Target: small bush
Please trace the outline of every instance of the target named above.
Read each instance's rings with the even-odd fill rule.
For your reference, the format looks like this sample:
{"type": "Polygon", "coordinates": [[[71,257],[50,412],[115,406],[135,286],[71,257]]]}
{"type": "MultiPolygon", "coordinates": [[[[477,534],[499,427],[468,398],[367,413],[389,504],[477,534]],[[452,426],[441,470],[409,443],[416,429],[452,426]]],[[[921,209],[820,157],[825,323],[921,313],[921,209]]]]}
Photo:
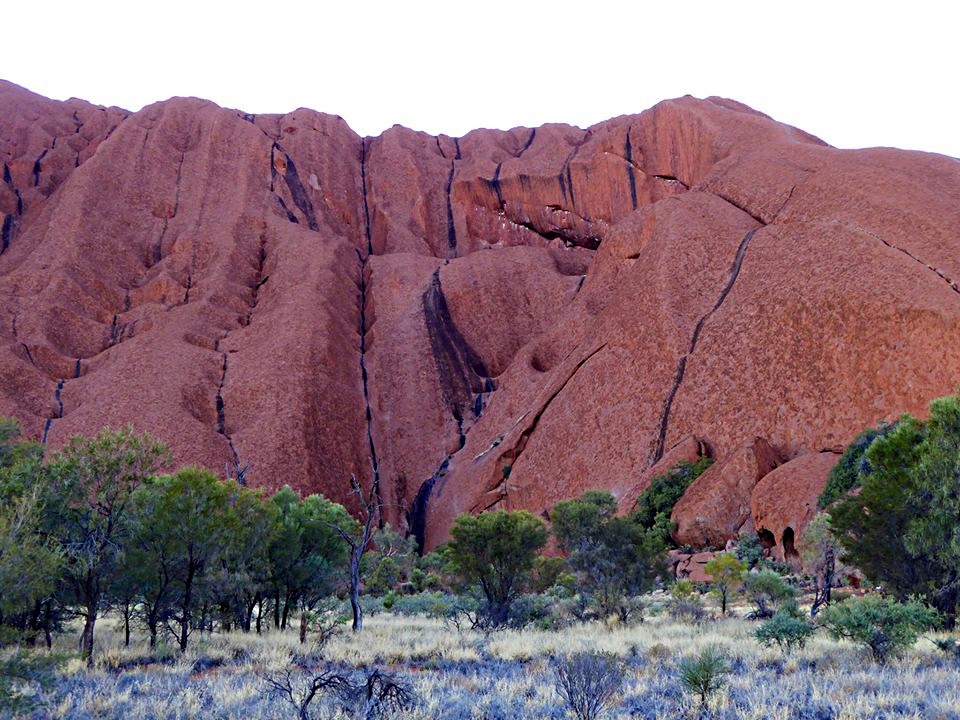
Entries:
{"type": "Polygon", "coordinates": [[[852,640],[869,648],[875,661],[884,665],[889,657],[898,655],[914,644],[921,633],[932,628],[937,621],[937,613],[916,599],[903,603],[887,598],[867,596],[861,599],[850,598],[821,610],[818,616],[820,622],[835,638],[852,640]]]}
{"type": "Polygon", "coordinates": [[[764,569],[757,572],[748,574],[744,581],[744,588],[753,602],[756,609],[751,615],[755,619],[769,618],[773,616],[779,604],[790,600],[796,595],[796,591],[782,576],[772,569],[764,569]]]}
{"type": "Polygon", "coordinates": [[[722,651],[714,647],[708,647],[701,652],[698,657],[682,659],[679,666],[681,683],[687,691],[699,697],[700,704],[705,706],[710,696],[723,687],[725,681],[723,676],[730,673],[729,664],[725,655],[722,651]]]}
{"type": "Polygon", "coordinates": [[[702,456],[694,463],[684,461],[676,464],[666,472],[653,478],[649,486],[637,499],[634,513],[638,521],[643,527],[650,528],[660,526],[669,531],[669,518],[675,505],[687,489],[714,461],[708,457],[702,456]]]}
{"type": "Polygon", "coordinates": [[[622,688],[625,670],[621,662],[613,654],[591,652],[578,654],[554,660],[553,667],[556,691],[579,720],[593,720],[599,717],[611,704],[622,688]]]}
{"type": "Polygon", "coordinates": [[[814,625],[799,615],[801,614],[794,607],[779,611],[773,618],[763,623],[757,630],[755,634],[760,644],[766,647],[777,646],[785,656],[794,649],[803,647],[815,631],[814,625]]]}

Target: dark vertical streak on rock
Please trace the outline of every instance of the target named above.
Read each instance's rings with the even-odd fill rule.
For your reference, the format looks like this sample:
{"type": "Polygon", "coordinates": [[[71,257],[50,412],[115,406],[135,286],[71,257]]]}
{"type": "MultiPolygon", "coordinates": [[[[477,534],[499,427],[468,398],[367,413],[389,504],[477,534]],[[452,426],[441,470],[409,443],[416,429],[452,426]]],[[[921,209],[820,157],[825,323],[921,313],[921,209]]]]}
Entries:
{"type": "Polygon", "coordinates": [[[632,156],[632,148],[630,138],[630,132],[628,127],[625,142],[625,158],[627,162],[627,169],[631,200],[633,210],[636,210],[638,206],[636,180],[632,156]]]}
{"type": "Polygon", "coordinates": [[[33,187],[39,186],[40,182],[40,177],[42,169],[42,162],[48,151],[48,149],[44,149],[40,156],[35,161],[33,168],[33,187]]]}
{"type": "Polygon", "coordinates": [[[2,227],[0,230],[0,254],[3,254],[8,248],[12,240],[15,219],[15,215],[4,215],[2,227]]]}
{"type": "Polygon", "coordinates": [[[457,253],[457,240],[451,194],[452,185],[455,173],[456,165],[456,160],[451,160],[450,169],[446,185],[447,228],[448,240],[448,245],[451,257],[456,257],[457,253]]]}
{"type": "Polygon", "coordinates": [[[294,162],[289,156],[284,153],[286,164],[284,179],[289,189],[295,205],[303,214],[307,220],[307,224],[310,230],[315,231],[319,229],[313,206],[306,189],[301,182],[294,162]]]}
{"type": "Polygon", "coordinates": [[[225,403],[223,396],[223,391],[226,381],[228,369],[228,353],[220,351],[220,341],[218,340],[216,347],[217,351],[221,353],[222,359],[222,366],[221,377],[217,388],[216,397],[217,429],[218,434],[222,435],[228,443],[234,467],[239,467],[239,457],[232,440],[231,436],[227,433],[225,420],[226,416],[225,403]]]}
{"type": "Polygon", "coordinates": [[[367,143],[366,138],[361,138],[361,170],[362,192],[366,239],[368,256],[373,254],[371,222],[368,200],[368,188],[366,167],[367,161],[367,143]]]}
{"type": "MultiPolygon", "coordinates": [[[[160,262],[163,256],[163,245],[169,224],[169,218],[164,216],[160,236],[154,247],[150,265],[154,265],[160,262]]],[[[182,170],[185,158],[185,153],[181,152],[177,170],[174,202],[171,217],[176,217],[179,210],[182,174],[182,170]]]]}
{"type": "Polygon", "coordinates": [[[407,516],[410,532],[416,540],[418,552],[422,554],[425,548],[425,535],[430,496],[439,478],[445,474],[449,466],[450,456],[447,456],[432,476],[422,483],[415,497],[407,516]]]}
{"type": "MultiPolygon", "coordinates": [[[[463,440],[462,425],[466,410],[473,410],[475,419],[479,415],[476,395],[483,393],[492,387],[492,381],[483,362],[462,335],[454,323],[444,296],[438,268],[434,273],[429,287],[422,297],[424,318],[443,399],[460,430],[459,435],[463,440]]],[[[482,399],[479,406],[482,412],[482,399]]]]}
{"type": "Polygon", "coordinates": [[[460,139],[455,137],[453,139],[455,146],[455,159],[458,160],[462,159],[461,152],[460,143],[460,139]]]}
{"type": "MultiPolygon", "coordinates": [[[[373,431],[373,416],[369,388],[369,378],[366,363],[366,354],[367,346],[366,342],[367,324],[366,315],[367,305],[366,264],[370,256],[364,256],[358,249],[356,251],[359,262],[359,299],[360,303],[359,322],[360,354],[359,363],[361,372],[362,390],[365,406],[365,413],[369,451],[373,476],[373,488],[379,504],[383,505],[380,481],[380,464],[376,449],[373,431]]],[[[383,525],[383,517],[381,512],[380,524],[383,525]]]]}
{"type": "Polygon", "coordinates": [[[8,165],[5,161],[3,164],[3,182],[12,188],[12,177],[8,165]]]}
{"type": "Polygon", "coordinates": [[[536,128],[532,128],[529,136],[527,140],[515,157],[518,158],[531,146],[534,141],[536,134],[536,128]]]}
{"type": "Polygon", "coordinates": [[[501,210],[504,208],[504,202],[500,185],[500,177],[502,166],[502,162],[497,164],[493,178],[490,182],[490,186],[494,191],[497,197],[498,205],[501,210]]]}
{"type": "Polygon", "coordinates": [[[571,171],[570,164],[582,146],[591,135],[589,130],[575,143],[573,148],[566,158],[559,174],[559,181],[564,201],[569,197],[571,209],[576,210],[576,203],[571,171]]]}
{"type": "Polygon", "coordinates": [[[682,383],[688,359],[694,352],[705,324],[709,319],[723,304],[733,287],[739,275],[745,255],[751,240],[759,228],[754,228],[745,235],[738,248],[725,284],[713,306],[698,320],[691,336],[687,352],[680,357],[678,363],[673,382],[665,400],[660,419],[656,443],[646,466],[651,467],[662,458],[669,422],[672,405],[682,383]]]}

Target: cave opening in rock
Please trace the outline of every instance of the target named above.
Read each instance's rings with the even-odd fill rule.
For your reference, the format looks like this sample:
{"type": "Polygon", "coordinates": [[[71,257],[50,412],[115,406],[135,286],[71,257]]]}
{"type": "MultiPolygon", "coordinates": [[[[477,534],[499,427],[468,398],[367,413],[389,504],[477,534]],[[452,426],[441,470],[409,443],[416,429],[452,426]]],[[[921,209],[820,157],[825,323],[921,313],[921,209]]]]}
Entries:
{"type": "Polygon", "coordinates": [[[782,545],[784,553],[784,558],[786,562],[793,564],[800,564],[800,556],[795,546],[795,534],[793,528],[787,527],[784,531],[782,537],[782,545]]]}
{"type": "Polygon", "coordinates": [[[758,537],[761,547],[765,550],[771,550],[776,544],[776,540],[774,535],[771,531],[764,529],[760,529],[758,532],[758,537]]]}

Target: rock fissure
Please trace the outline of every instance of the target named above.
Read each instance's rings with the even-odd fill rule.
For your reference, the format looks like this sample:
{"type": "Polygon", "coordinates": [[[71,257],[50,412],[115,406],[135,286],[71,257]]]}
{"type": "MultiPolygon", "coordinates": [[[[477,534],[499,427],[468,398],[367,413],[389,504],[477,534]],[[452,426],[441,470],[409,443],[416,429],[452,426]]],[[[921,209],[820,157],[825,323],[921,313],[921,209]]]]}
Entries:
{"type": "Polygon", "coordinates": [[[561,393],[583,367],[595,356],[606,347],[608,343],[603,343],[580,360],[567,377],[560,385],[546,400],[530,421],[529,425],[521,433],[516,443],[511,448],[500,455],[501,459],[506,461],[510,468],[515,464],[525,449],[540,420],[550,405],[561,393]]]}
{"type": "Polygon", "coordinates": [[[636,210],[638,206],[637,190],[636,183],[635,170],[632,155],[632,148],[630,138],[629,127],[625,137],[625,159],[627,163],[627,167],[628,181],[630,190],[632,209],[636,210]]]}
{"type": "Polygon", "coordinates": [[[891,249],[901,253],[937,276],[954,292],[960,294],[960,287],[957,282],[948,276],[942,271],[927,263],[907,250],[889,241],[872,231],[854,224],[847,223],[842,221],[834,221],[834,223],[865,234],[875,239],[891,249]]]}
{"type": "Polygon", "coordinates": [[[225,402],[223,396],[223,390],[226,382],[228,369],[228,353],[220,350],[220,344],[224,336],[217,341],[215,348],[222,358],[222,365],[221,376],[218,385],[215,398],[217,422],[216,431],[226,440],[231,454],[231,458],[234,467],[239,467],[239,457],[231,437],[226,428],[226,415],[225,402]]]}
{"type": "Polygon", "coordinates": [[[714,313],[721,307],[732,289],[739,275],[746,252],[753,237],[760,228],[754,228],[747,232],[739,245],[725,284],[713,306],[703,315],[699,318],[692,333],[687,351],[679,358],[673,381],[666,397],[659,421],[657,436],[654,447],[646,467],[651,467],[662,458],[669,424],[670,414],[674,400],[682,384],[688,359],[693,355],[705,324],[714,313]]]}
{"type": "Polygon", "coordinates": [[[456,161],[455,159],[450,162],[450,169],[446,185],[446,197],[448,248],[451,257],[456,257],[457,253],[457,238],[451,193],[456,167],[456,161]]]}

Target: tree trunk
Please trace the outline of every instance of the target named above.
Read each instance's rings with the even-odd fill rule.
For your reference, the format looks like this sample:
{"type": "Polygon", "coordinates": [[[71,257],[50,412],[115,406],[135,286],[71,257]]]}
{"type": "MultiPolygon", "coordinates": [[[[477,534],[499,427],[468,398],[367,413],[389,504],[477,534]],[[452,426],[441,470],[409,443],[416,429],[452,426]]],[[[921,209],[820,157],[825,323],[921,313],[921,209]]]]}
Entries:
{"type": "Polygon", "coordinates": [[[129,603],[125,603],[123,612],[124,622],[124,646],[129,648],[130,642],[130,618],[132,610],[129,603]]]}
{"type": "Polygon", "coordinates": [[[263,605],[264,601],[262,596],[258,596],[257,608],[256,627],[256,633],[260,636],[262,627],[263,605]]]}
{"type": "Polygon", "coordinates": [[[94,639],[94,630],[96,619],[96,610],[92,607],[88,607],[85,616],[84,626],[80,641],[80,645],[81,657],[85,659],[88,666],[92,666],[93,662],[92,658],[94,639]]]}
{"type": "Polygon", "coordinates": [[[299,638],[300,644],[304,644],[306,641],[308,624],[307,611],[304,609],[301,613],[300,621],[299,638]]]}
{"type": "Polygon", "coordinates": [[[290,606],[289,602],[284,602],[284,604],[280,624],[280,630],[286,630],[287,624],[288,614],[290,606]]]}
{"type": "Polygon", "coordinates": [[[184,585],[184,595],[181,607],[180,632],[178,642],[181,652],[185,651],[187,646],[189,634],[191,616],[190,612],[192,601],[192,587],[195,568],[191,562],[188,568],[187,576],[184,585]]]}
{"type": "Polygon", "coordinates": [[[280,592],[278,589],[275,594],[273,611],[274,615],[274,629],[280,629],[280,592]]]}
{"type": "Polygon", "coordinates": [[[352,626],[353,633],[362,631],[363,622],[362,609],[360,603],[360,566],[362,557],[363,547],[358,544],[352,550],[350,564],[350,599],[353,619],[352,626]]]}

